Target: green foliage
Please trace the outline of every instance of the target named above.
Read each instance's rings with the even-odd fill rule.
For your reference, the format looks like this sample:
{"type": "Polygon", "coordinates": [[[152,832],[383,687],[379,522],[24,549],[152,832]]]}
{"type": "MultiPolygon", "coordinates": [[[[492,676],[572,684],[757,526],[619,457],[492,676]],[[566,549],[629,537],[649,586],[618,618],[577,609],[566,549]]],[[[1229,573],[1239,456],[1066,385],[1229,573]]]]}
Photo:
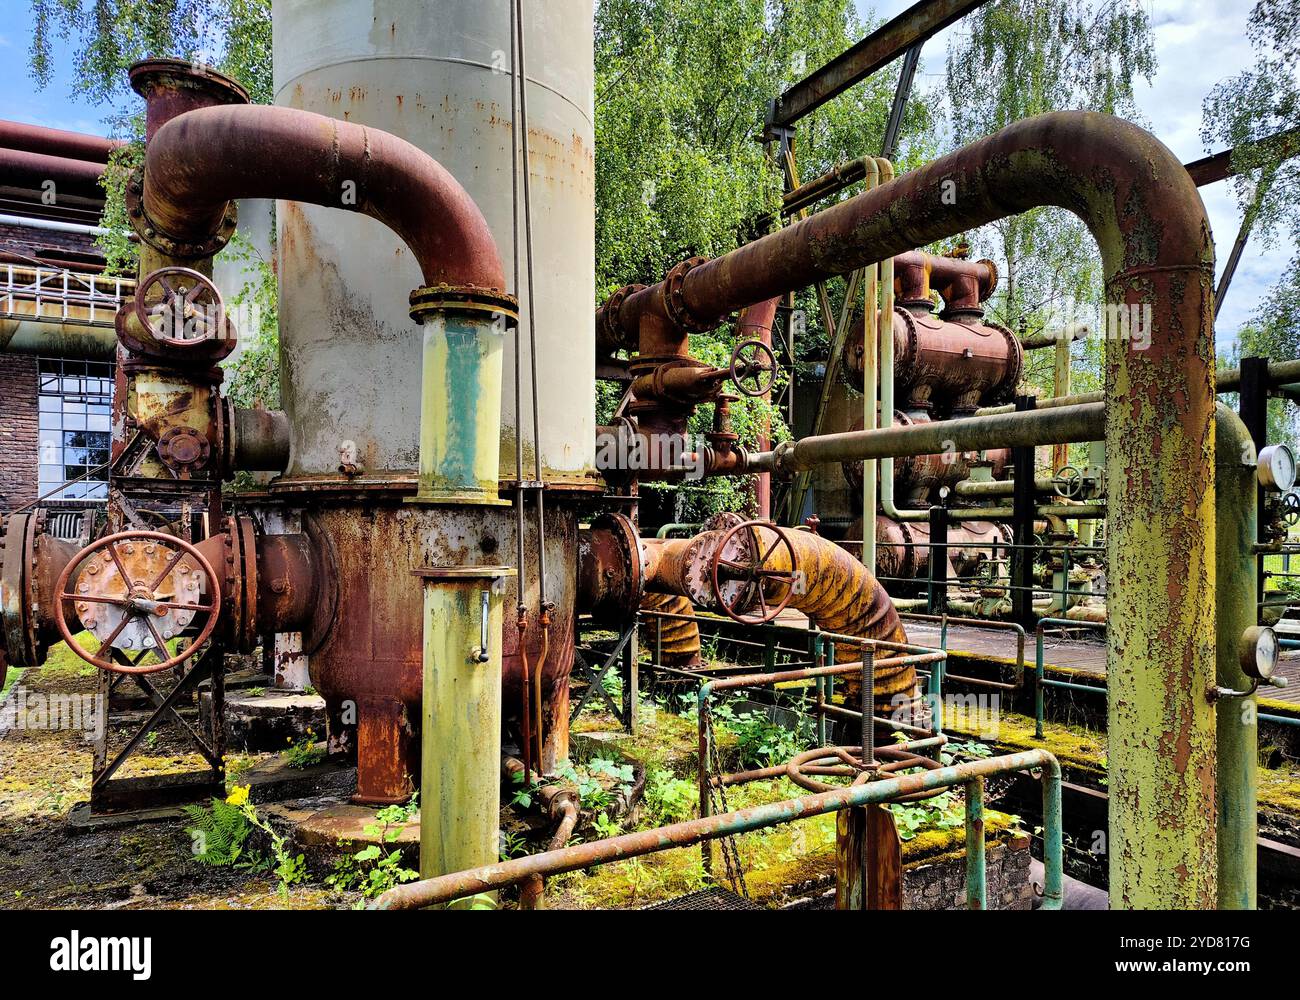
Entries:
{"type": "Polygon", "coordinates": [[[644,822],[651,826],[662,826],[694,818],[698,809],[698,789],[694,782],[675,776],[669,769],[653,769],[648,773],[643,802],[645,811],[644,822]]]}
{"type": "MultiPolygon", "coordinates": [[[[1156,67],[1149,18],[1140,0],[996,0],[967,15],[949,48],[945,88],[951,112],[950,146],[958,148],[1024,118],[1055,110],[1094,110],[1140,119],[1132,95],[1135,80],[1152,78],[1156,67]]],[[[1001,271],[999,289],[990,302],[989,317],[1013,329],[1034,333],[1074,317],[1088,318],[1086,310],[1102,301],[1100,261],[1094,241],[1076,217],[1059,209],[1038,209],[1002,220],[968,235],[975,253],[993,258],[1001,271]]],[[[1100,349],[1095,342],[1075,346],[1076,367],[1099,372],[1100,349]]],[[[1042,351],[1045,368],[1028,372],[1028,381],[1048,390],[1051,385],[1050,352],[1042,351]]]]}
{"type": "Polygon", "coordinates": [[[788,760],[811,745],[813,734],[813,721],[801,712],[797,717],[794,727],[790,728],[770,720],[766,714],[750,710],[736,712],[730,703],[715,706],[712,711],[715,727],[720,726],[735,737],[737,750],[742,768],[770,767],[788,760]]]}
{"type": "Polygon", "coordinates": [[[186,813],[192,824],[187,830],[191,837],[194,859],[205,864],[271,871],[277,877],[279,894],[287,899],[290,887],[307,877],[304,855],[291,853],[286,839],[260,816],[250,800],[248,786],[236,786],[225,800],[213,797],[210,808],[193,805],[186,807],[186,813]],[[257,850],[245,852],[244,848],[254,829],[261,831],[270,851],[257,850]]]}
{"type": "Polygon", "coordinates": [[[576,790],[582,808],[598,815],[608,812],[615,802],[615,792],[621,793],[625,799],[631,790],[634,773],[632,765],[619,763],[605,758],[593,758],[585,764],[575,765],[566,760],[556,768],[556,780],[570,783],[576,790]]]}
{"type": "Polygon", "coordinates": [[[250,408],[258,406],[273,409],[280,407],[278,300],[277,278],[274,267],[242,235],[237,235],[222,253],[221,257],[241,263],[254,275],[227,304],[227,309],[243,324],[238,332],[245,346],[232,360],[224,364],[227,374],[225,394],[237,407],[250,408]]]}
{"type": "Polygon", "coordinates": [[[326,749],[324,744],[316,741],[314,730],[309,728],[305,736],[296,741],[287,736],[288,747],[284,752],[283,757],[286,765],[295,769],[306,769],[320,763],[326,757],[326,749]]]}
{"type": "Polygon", "coordinates": [[[326,879],[328,885],[340,892],[360,892],[361,896],[354,908],[363,909],[367,900],[376,898],[395,886],[414,880],[420,876],[418,872],[405,866],[400,849],[388,849],[386,845],[394,844],[400,836],[402,826],[419,815],[418,792],[406,803],[389,806],[376,811],[374,822],[364,826],[365,833],[378,841],[339,859],[332,874],[326,879]]]}
{"type": "Polygon", "coordinates": [[[185,805],[184,810],[191,825],[185,829],[191,837],[193,858],[200,863],[220,867],[240,865],[244,845],[254,828],[247,818],[241,806],[231,804],[221,798],[212,798],[210,808],[195,804],[185,805]]]}
{"type": "MultiPolygon", "coordinates": [[[[1289,266],[1280,269],[1280,279],[1255,310],[1250,324],[1242,329],[1233,355],[1291,359],[1300,357],[1300,291],[1292,277],[1300,266],[1300,253],[1293,249],[1300,243],[1300,160],[1286,157],[1286,143],[1269,140],[1278,133],[1300,128],[1300,8],[1291,0],[1260,0],[1251,9],[1247,31],[1256,51],[1255,66],[1213,87],[1203,105],[1202,137],[1207,149],[1225,145],[1233,148],[1232,166],[1238,174],[1230,180],[1244,216],[1252,224],[1251,241],[1268,249],[1287,239],[1293,250],[1289,266]]],[[[1280,410],[1270,414],[1271,441],[1295,438],[1290,421],[1280,410]]],[[[1227,238],[1220,233],[1220,254],[1227,238]]]]}
{"type": "Polygon", "coordinates": [[[901,841],[912,840],[918,833],[928,830],[947,830],[965,827],[965,808],[962,798],[951,791],[946,791],[935,797],[909,803],[891,803],[886,806],[893,814],[901,841]]]}
{"type": "Polygon", "coordinates": [[[132,231],[125,207],[124,194],[131,172],[142,163],[144,154],[143,133],[143,114],[131,117],[129,125],[131,141],[110,154],[108,164],[100,182],[105,191],[105,205],[101,220],[104,232],[96,237],[96,244],[104,254],[107,273],[134,277],[138,261],[139,251],[138,244],[131,241],[128,236],[132,231]]]}
{"type": "Polygon", "coordinates": [[[272,94],[271,35],[271,0],[40,0],[29,0],[32,33],[28,58],[31,77],[42,88],[52,79],[51,43],[54,38],[72,38],[76,54],[73,65],[74,91],[91,102],[120,104],[133,100],[125,72],[132,63],[145,58],[174,57],[214,66],[246,87],[255,103],[270,103],[272,94]]]}

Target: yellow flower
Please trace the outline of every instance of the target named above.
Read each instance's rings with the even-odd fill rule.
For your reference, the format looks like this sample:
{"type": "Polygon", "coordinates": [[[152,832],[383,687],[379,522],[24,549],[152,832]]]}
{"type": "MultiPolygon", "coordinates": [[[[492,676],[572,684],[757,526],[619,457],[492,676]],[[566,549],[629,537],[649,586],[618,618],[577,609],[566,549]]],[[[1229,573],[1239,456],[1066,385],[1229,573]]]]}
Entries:
{"type": "Polygon", "coordinates": [[[250,786],[245,785],[235,787],[228,796],[226,802],[231,805],[238,807],[242,806],[247,803],[250,793],[250,786]]]}

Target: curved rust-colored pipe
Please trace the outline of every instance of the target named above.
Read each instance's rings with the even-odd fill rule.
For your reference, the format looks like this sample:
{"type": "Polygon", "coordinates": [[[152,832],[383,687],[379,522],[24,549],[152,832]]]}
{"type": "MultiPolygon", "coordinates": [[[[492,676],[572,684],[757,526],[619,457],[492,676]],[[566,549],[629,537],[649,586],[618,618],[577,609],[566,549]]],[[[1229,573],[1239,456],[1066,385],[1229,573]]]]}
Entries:
{"type": "Polygon", "coordinates": [[[1108,849],[1113,908],[1211,909],[1217,898],[1214,710],[1203,694],[1215,681],[1214,510],[1214,413],[1213,248],[1208,218],[1194,183],[1177,158],[1152,135],[1121,119],[1096,113],[1060,112],[1033,117],[722,257],[688,268],[669,310],[663,283],[623,297],[617,320],[628,329],[644,314],[683,317],[697,325],[734,309],[1031,208],[1058,205],[1084,220],[1100,247],[1109,304],[1123,306],[1143,325],[1130,341],[1108,338],[1105,365],[1110,588],[1108,607],[1114,640],[1108,648],[1111,815],[1108,849]]]}
{"type": "Polygon", "coordinates": [[[486,221],[470,196],[448,171],[415,146],[386,132],[296,109],[252,105],[209,107],[184,113],[161,127],[147,146],[142,204],[149,223],[168,237],[184,243],[201,243],[219,232],[230,201],[246,198],[276,198],[360,212],[388,225],[408,244],[420,265],[427,285],[473,286],[505,291],[506,281],[501,259],[486,221]]]}

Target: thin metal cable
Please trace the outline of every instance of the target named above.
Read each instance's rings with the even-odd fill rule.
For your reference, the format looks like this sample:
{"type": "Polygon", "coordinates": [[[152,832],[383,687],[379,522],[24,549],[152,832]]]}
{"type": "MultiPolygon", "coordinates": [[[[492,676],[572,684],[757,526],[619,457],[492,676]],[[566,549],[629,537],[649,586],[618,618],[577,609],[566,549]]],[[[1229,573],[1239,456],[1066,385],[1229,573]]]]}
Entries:
{"type": "MultiPolygon", "coordinates": [[[[525,607],[523,482],[523,449],[521,415],[522,405],[522,384],[521,380],[522,346],[520,325],[515,323],[514,401],[516,489],[515,494],[517,541],[516,545],[518,610],[522,612],[525,607]]],[[[514,292],[517,299],[520,293],[519,212],[519,160],[517,137],[512,148],[512,235],[514,292]]],[[[519,131],[518,95],[519,68],[516,29],[517,9],[512,2],[510,14],[512,84],[511,108],[512,126],[516,137],[519,131]]]]}
{"type": "MultiPolygon", "coordinates": [[[[526,251],[526,283],[527,281],[534,455],[534,479],[537,484],[543,482],[540,450],[537,364],[536,318],[534,290],[534,257],[531,206],[531,173],[528,137],[527,76],[522,0],[515,0],[515,25],[517,44],[518,66],[519,132],[516,139],[522,152],[523,193],[524,197],[524,227],[526,251]]],[[[538,484],[536,502],[538,545],[538,574],[539,602],[543,611],[547,610],[546,587],[545,523],[543,489],[538,484]]]]}

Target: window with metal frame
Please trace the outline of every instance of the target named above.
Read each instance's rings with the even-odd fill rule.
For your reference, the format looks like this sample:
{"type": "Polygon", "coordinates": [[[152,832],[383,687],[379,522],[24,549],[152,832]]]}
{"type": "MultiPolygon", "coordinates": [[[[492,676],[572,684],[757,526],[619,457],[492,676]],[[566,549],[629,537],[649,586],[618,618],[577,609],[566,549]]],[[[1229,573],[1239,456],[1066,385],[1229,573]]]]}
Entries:
{"type": "Polygon", "coordinates": [[[39,363],[39,491],[42,496],[55,490],[52,499],[101,499],[107,497],[111,433],[111,412],[114,372],[112,362],[51,358],[40,358],[39,363]],[[84,476],[81,481],[63,486],[84,476]]]}

